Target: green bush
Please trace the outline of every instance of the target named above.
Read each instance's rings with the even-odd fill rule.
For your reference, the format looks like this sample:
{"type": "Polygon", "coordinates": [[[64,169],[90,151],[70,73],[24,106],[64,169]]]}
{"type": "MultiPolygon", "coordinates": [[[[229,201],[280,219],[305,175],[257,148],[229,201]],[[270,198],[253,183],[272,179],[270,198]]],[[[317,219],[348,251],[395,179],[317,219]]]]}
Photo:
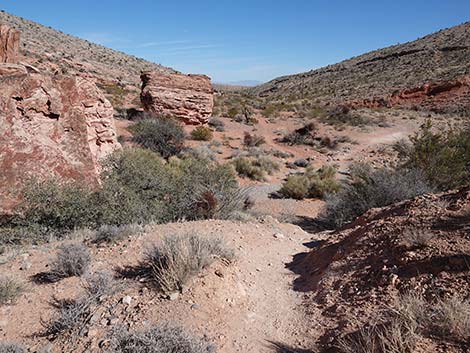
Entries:
{"type": "Polygon", "coordinates": [[[280,169],[280,167],[278,163],[267,157],[248,158],[244,157],[238,157],[231,162],[238,174],[240,176],[249,178],[253,180],[262,181],[266,180],[267,175],[272,175],[276,171],[280,169]]]}
{"type": "Polygon", "coordinates": [[[239,188],[233,169],[228,165],[219,165],[210,161],[188,157],[181,159],[174,157],[167,161],[151,151],[137,148],[117,151],[104,164],[101,187],[94,190],[83,188],[71,183],[61,184],[53,181],[37,182],[25,189],[23,201],[16,211],[18,215],[0,227],[1,243],[20,243],[24,240],[43,241],[52,236],[60,238],[79,228],[87,228],[96,229],[103,225],[118,226],[129,224],[138,224],[214,218],[229,218],[232,213],[242,209],[245,195],[239,188]]]}
{"type": "Polygon", "coordinates": [[[443,132],[441,131],[433,132],[431,122],[429,121],[421,127],[421,131],[411,138],[411,146],[399,148],[399,152],[405,160],[405,167],[415,169],[421,170],[430,183],[439,190],[447,190],[470,184],[470,127],[466,127],[461,129],[453,129],[443,132]]]}
{"type": "Polygon", "coordinates": [[[168,158],[181,152],[184,146],[186,136],[182,126],[175,120],[171,118],[156,118],[143,120],[136,123],[129,128],[133,135],[132,141],[143,147],[151,150],[159,154],[164,158],[168,158]]]}
{"type": "Polygon", "coordinates": [[[297,199],[312,198],[324,198],[326,194],[336,193],[340,188],[340,183],[335,179],[336,171],[333,167],[327,166],[317,170],[310,168],[308,168],[304,174],[290,175],[279,191],[280,194],[285,197],[297,199]]]}
{"type": "Polygon", "coordinates": [[[213,137],[213,133],[211,129],[207,127],[199,126],[198,126],[191,132],[191,136],[193,140],[202,141],[210,141],[213,137]]]}
{"type": "Polygon", "coordinates": [[[432,191],[425,178],[421,172],[416,170],[401,170],[385,169],[374,170],[365,164],[356,164],[351,167],[351,181],[344,184],[340,191],[335,194],[327,195],[327,202],[325,211],[322,217],[325,222],[334,227],[339,227],[353,220],[367,211],[372,208],[382,207],[432,191]]]}

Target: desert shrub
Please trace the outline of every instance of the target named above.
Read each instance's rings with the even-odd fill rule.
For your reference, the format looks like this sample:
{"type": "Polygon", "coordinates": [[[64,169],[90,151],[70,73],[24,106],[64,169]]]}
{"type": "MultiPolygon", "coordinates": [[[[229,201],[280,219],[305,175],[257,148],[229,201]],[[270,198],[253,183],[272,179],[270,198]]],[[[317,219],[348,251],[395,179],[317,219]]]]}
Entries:
{"type": "MultiPolygon", "coordinates": [[[[95,230],[102,226],[121,226],[129,224],[161,223],[185,219],[189,220],[213,218],[230,218],[230,213],[243,209],[243,194],[240,190],[233,169],[227,165],[220,165],[207,160],[188,157],[166,161],[153,151],[137,148],[119,150],[109,157],[103,167],[101,187],[91,190],[85,189],[74,184],[63,184],[51,181],[39,183],[25,191],[25,197],[18,211],[18,216],[4,223],[0,228],[1,243],[20,243],[25,240],[42,242],[53,236],[59,238],[67,236],[77,229],[87,228],[95,230]]],[[[109,238],[110,233],[102,229],[102,238],[109,238]]]]}
{"type": "Polygon", "coordinates": [[[285,135],[280,141],[292,145],[303,145],[301,144],[310,145],[315,145],[315,137],[317,128],[314,122],[310,122],[302,127],[291,132],[285,135]]]}
{"type": "Polygon", "coordinates": [[[145,262],[152,271],[152,277],[158,287],[165,292],[169,292],[177,290],[181,290],[188,280],[210,264],[218,257],[231,261],[234,256],[232,250],[228,249],[220,239],[216,238],[204,238],[194,234],[189,234],[180,236],[168,236],[163,239],[161,243],[148,250],[145,256],[145,262]]]}
{"type": "Polygon", "coordinates": [[[431,122],[429,121],[422,126],[420,131],[412,137],[410,146],[398,145],[396,146],[399,152],[404,159],[406,168],[412,168],[421,170],[430,183],[439,190],[446,190],[466,185],[470,183],[470,127],[465,127],[461,129],[452,129],[443,132],[441,131],[433,132],[431,122]]]}
{"type": "Polygon", "coordinates": [[[213,133],[211,129],[207,127],[199,126],[197,127],[191,132],[191,136],[193,140],[202,141],[210,141],[213,137],[213,133]]]}
{"type": "Polygon", "coordinates": [[[0,276],[0,305],[4,305],[12,302],[24,291],[24,287],[21,283],[14,279],[10,277],[4,276],[0,276]]]}
{"type": "Polygon", "coordinates": [[[92,191],[76,183],[71,182],[63,183],[53,180],[39,181],[35,180],[29,182],[23,190],[23,199],[21,203],[17,208],[15,212],[18,216],[13,220],[14,225],[23,227],[34,227],[34,225],[40,225],[43,229],[66,230],[70,230],[85,226],[93,219],[93,210],[89,207],[92,191]]]}
{"type": "Polygon", "coordinates": [[[51,270],[50,272],[59,279],[76,276],[80,277],[86,272],[90,264],[91,260],[90,250],[83,244],[75,243],[77,244],[68,244],[60,247],[55,260],[50,264],[51,270]]]}
{"type": "Polygon", "coordinates": [[[13,343],[0,342],[0,353],[25,353],[27,352],[25,348],[23,346],[13,343]]]}
{"type": "Polygon", "coordinates": [[[227,116],[232,119],[236,119],[235,118],[239,113],[239,109],[236,107],[232,107],[228,109],[227,116]]]}
{"type": "Polygon", "coordinates": [[[133,141],[141,146],[159,154],[164,158],[168,158],[181,152],[184,146],[185,134],[181,125],[175,120],[171,118],[156,118],[139,121],[130,127],[130,130],[133,134],[132,142],[133,141]]]}
{"type": "Polygon", "coordinates": [[[225,131],[225,126],[224,122],[220,119],[216,118],[211,118],[209,121],[209,126],[210,126],[216,130],[217,132],[221,132],[225,131]]]}
{"type": "Polygon", "coordinates": [[[84,287],[86,292],[76,299],[68,299],[60,300],[54,297],[51,304],[55,311],[52,317],[49,321],[43,321],[42,324],[45,329],[45,335],[56,337],[67,334],[71,336],[79,337],[83,335],[89,322],[91,313],[94,313],[106,296],[111,295],[117,287],[115,282],[110,274],[105,272],[98,272],[97,274],[91,275],[85,279],[84,287]]]}
{"type": "Polygon", "coordinates": [[[432,191],[425,178],[421,172],[414,170],[400,170],[386,169],[372,170],[368,165],[362,164],[356,164],[351,167],[351,181],[345,184],[337,194],[327,195],[327,200],[326,209],[322,219],[332,226],[339,227],[353,220],[364,213],[371,208],[382,207],[401,201],[432,191]]]}
{"type": "Polygon", "coordinates": [[[167,324],[154,326],[146,331],[131,333],[121,328],[113,332],[111,336],[111,345],[108,351],[110,353],[211,353],[215,352],[215,347],[210,344],[204,339],[198,338],[190,334],[181,328],[167,324]]]}
{"type": "Polygon", "coordinates": [[[261,181],[266,180],[266,175],[272,175],[276,171],[280,169],[280,167],[278,163],[267,157],[250,158],[242,157],[238,157],[231,162],[238,174],[243,177],[247,177],[254,180],[261,181]]]}
{"type": "Polygon", "coordinates": [[[258,147],[265,143],[266,143],[265,137],[254,134],[251,134],[247,132],[245,132],[244,135],[243,144],[248,147],[258,147]]]}
{"type": "Polygon", "coordinates": [[[310,168],[303,174],[290,175],[282,186],[279,192],[283,197],[298,199],[311,198],[324,198],[326,194],[332,194],[338,192],[340,185],[336,178],[336,170],[332,167],[326,166],[317,170],[310,168]]]}
{"type": "Polygon", "coordinates": [[[95,243],[101,244],[102,243],[116,243],[142,231],[142,227],[135,225],[124,225],[120,226],[112,225],[102,225],[94,232],[93,241],[95,243]]]}
{"type": "Polygon", "coordinates": [[[377,122],[373,119],[369,117],[355,113],[347,106],[340,105],[335,107],[320,118],[321,122],[331,125],[340,127],[345,125],[352,126],[364,126],[373,124],[377,122]]]}
{"type": "Polygon", "coordinates": [[[216,161],[216,156],[215,152],[211,149],[209,145],[205,144],[206,145],[195,146],[197,147],[186,149],[183,153],[183,157],[191,157],[197,159],[203,160],[216,161]]]}

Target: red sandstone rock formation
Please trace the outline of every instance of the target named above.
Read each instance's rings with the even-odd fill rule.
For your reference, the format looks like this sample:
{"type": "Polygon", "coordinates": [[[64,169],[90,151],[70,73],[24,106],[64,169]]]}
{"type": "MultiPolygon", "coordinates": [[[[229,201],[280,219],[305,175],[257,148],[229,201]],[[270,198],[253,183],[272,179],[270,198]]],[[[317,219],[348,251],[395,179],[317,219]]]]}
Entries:
{"type": "Polygon", "coordinates": [[[18,62],[19,50],[20,36],[20,32],[6,25],[0,24],[0,63],[12,63],[14,64],[18,62]]]}
{"type": "Polygon", "coordinates": [[[25,68],[17,65],[18,69],[10,71],[2,69],[5,65],[11,68],[11,64],[0,64],[0,104],[0,208],[7,209],[13,204],[19,189],[27,178],[56,176],[63,179],[73,179],[91,183],[97,183],[100,170],[99,161],[121,145],[117,141],[113,118],[113,108],[93,82],[81,77],[51,76],[27,73],[25,68]]]}
{"type": "Polygon", "coordinates": [[[170,115],[174,116],[186,124],[193,125],[206,124],[211,116],[214,104],[213,97],[213,89],[209,77],[202,75],[164,74],[153,72],[145,72],[140,76],[143,82],[141,96],[141,100],[145,110],[160,115],[170,115]]]}
{"type": "Polygon", "coordinates": [[[439,111],[446,111],[451,110],[456,107],[470,107],[470,77],[465,76],[451,81],[426,83],[424,85],[400,91],[393,92],[390,96],[370,99],[356,100],[348,103],[347,105],[353,108],[367,107],[368,108],[401,106],[414,107],[418,106],[427,109],[439,111]]]}

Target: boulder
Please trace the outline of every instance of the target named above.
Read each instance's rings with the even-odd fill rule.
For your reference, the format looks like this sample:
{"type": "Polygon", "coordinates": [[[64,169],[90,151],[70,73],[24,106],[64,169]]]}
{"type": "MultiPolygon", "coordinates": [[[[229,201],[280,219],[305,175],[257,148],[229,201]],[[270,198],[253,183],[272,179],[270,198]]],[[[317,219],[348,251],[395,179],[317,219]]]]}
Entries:
{"type": "Polygon", "coordinates": [[[18,62],[19,56],[20,32],[4,24],[0,24],[0,63],[10,63],[15,64],[18,62]]]}
{"type": "Polygon", "coordinates": [[[163,74],[156,72],[145,72],[141,74],[142,83],[141,101],[145,110],[158,115],[170,115],[189,125],[195,125],[206,124],[212,114],[214,103],[213,95],[214,93],[210,78],[204,75],[163,74]]]}
{"type": "Polygon", "coordinates": [[[8,70],[2,70],[2,66],[12,67],[10,64],[0,64],[0,104],[0,185],[0,209],[7,210],[16,202],[19,189],[29,177],[58,177],[65,180],[74,179],[90,184],[99,183],[100,161],[120,146],[117,139],[113,118],[113,107],[93,82],[86,78],[57,75],[51,76],[27,72],[26,68],[8,73],[8,70]]]}

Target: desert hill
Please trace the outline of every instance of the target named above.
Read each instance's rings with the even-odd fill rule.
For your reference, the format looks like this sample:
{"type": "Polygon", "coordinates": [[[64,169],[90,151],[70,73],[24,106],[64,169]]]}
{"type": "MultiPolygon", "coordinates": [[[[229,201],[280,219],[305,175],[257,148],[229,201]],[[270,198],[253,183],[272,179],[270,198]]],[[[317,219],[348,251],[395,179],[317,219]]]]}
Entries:
{"type": "Polygon", "coordinates": [[[140,58],[107,48],[103,46],[59,31],[20,17],[1,11],[0,16],[0,22],[20,31],[21,35],[21,54],[27,58],[27,62],[41,69],[66,71],[70,74],[79,73],[87,73],[105,82],[114,81],[125,83],[136,84],[140,82],[139,76],[141,71],[150,70],[165,73],[173,73],[175,70],[140,58]]]}
{"type": "Polygon", "coordinates": [[[332,65],[316,70],[289,76],[280,77],[253,89],[253,93],[257,95],[277,99],[287,96],[289,100],[308,99],[323,101],[346,101],[387,96],[394,92],[419,87],[428,82],[445,82],[452,81],[470,74],[470,23],[463,24],[428,35],[414,41],[378,50],[332,65]]]}

